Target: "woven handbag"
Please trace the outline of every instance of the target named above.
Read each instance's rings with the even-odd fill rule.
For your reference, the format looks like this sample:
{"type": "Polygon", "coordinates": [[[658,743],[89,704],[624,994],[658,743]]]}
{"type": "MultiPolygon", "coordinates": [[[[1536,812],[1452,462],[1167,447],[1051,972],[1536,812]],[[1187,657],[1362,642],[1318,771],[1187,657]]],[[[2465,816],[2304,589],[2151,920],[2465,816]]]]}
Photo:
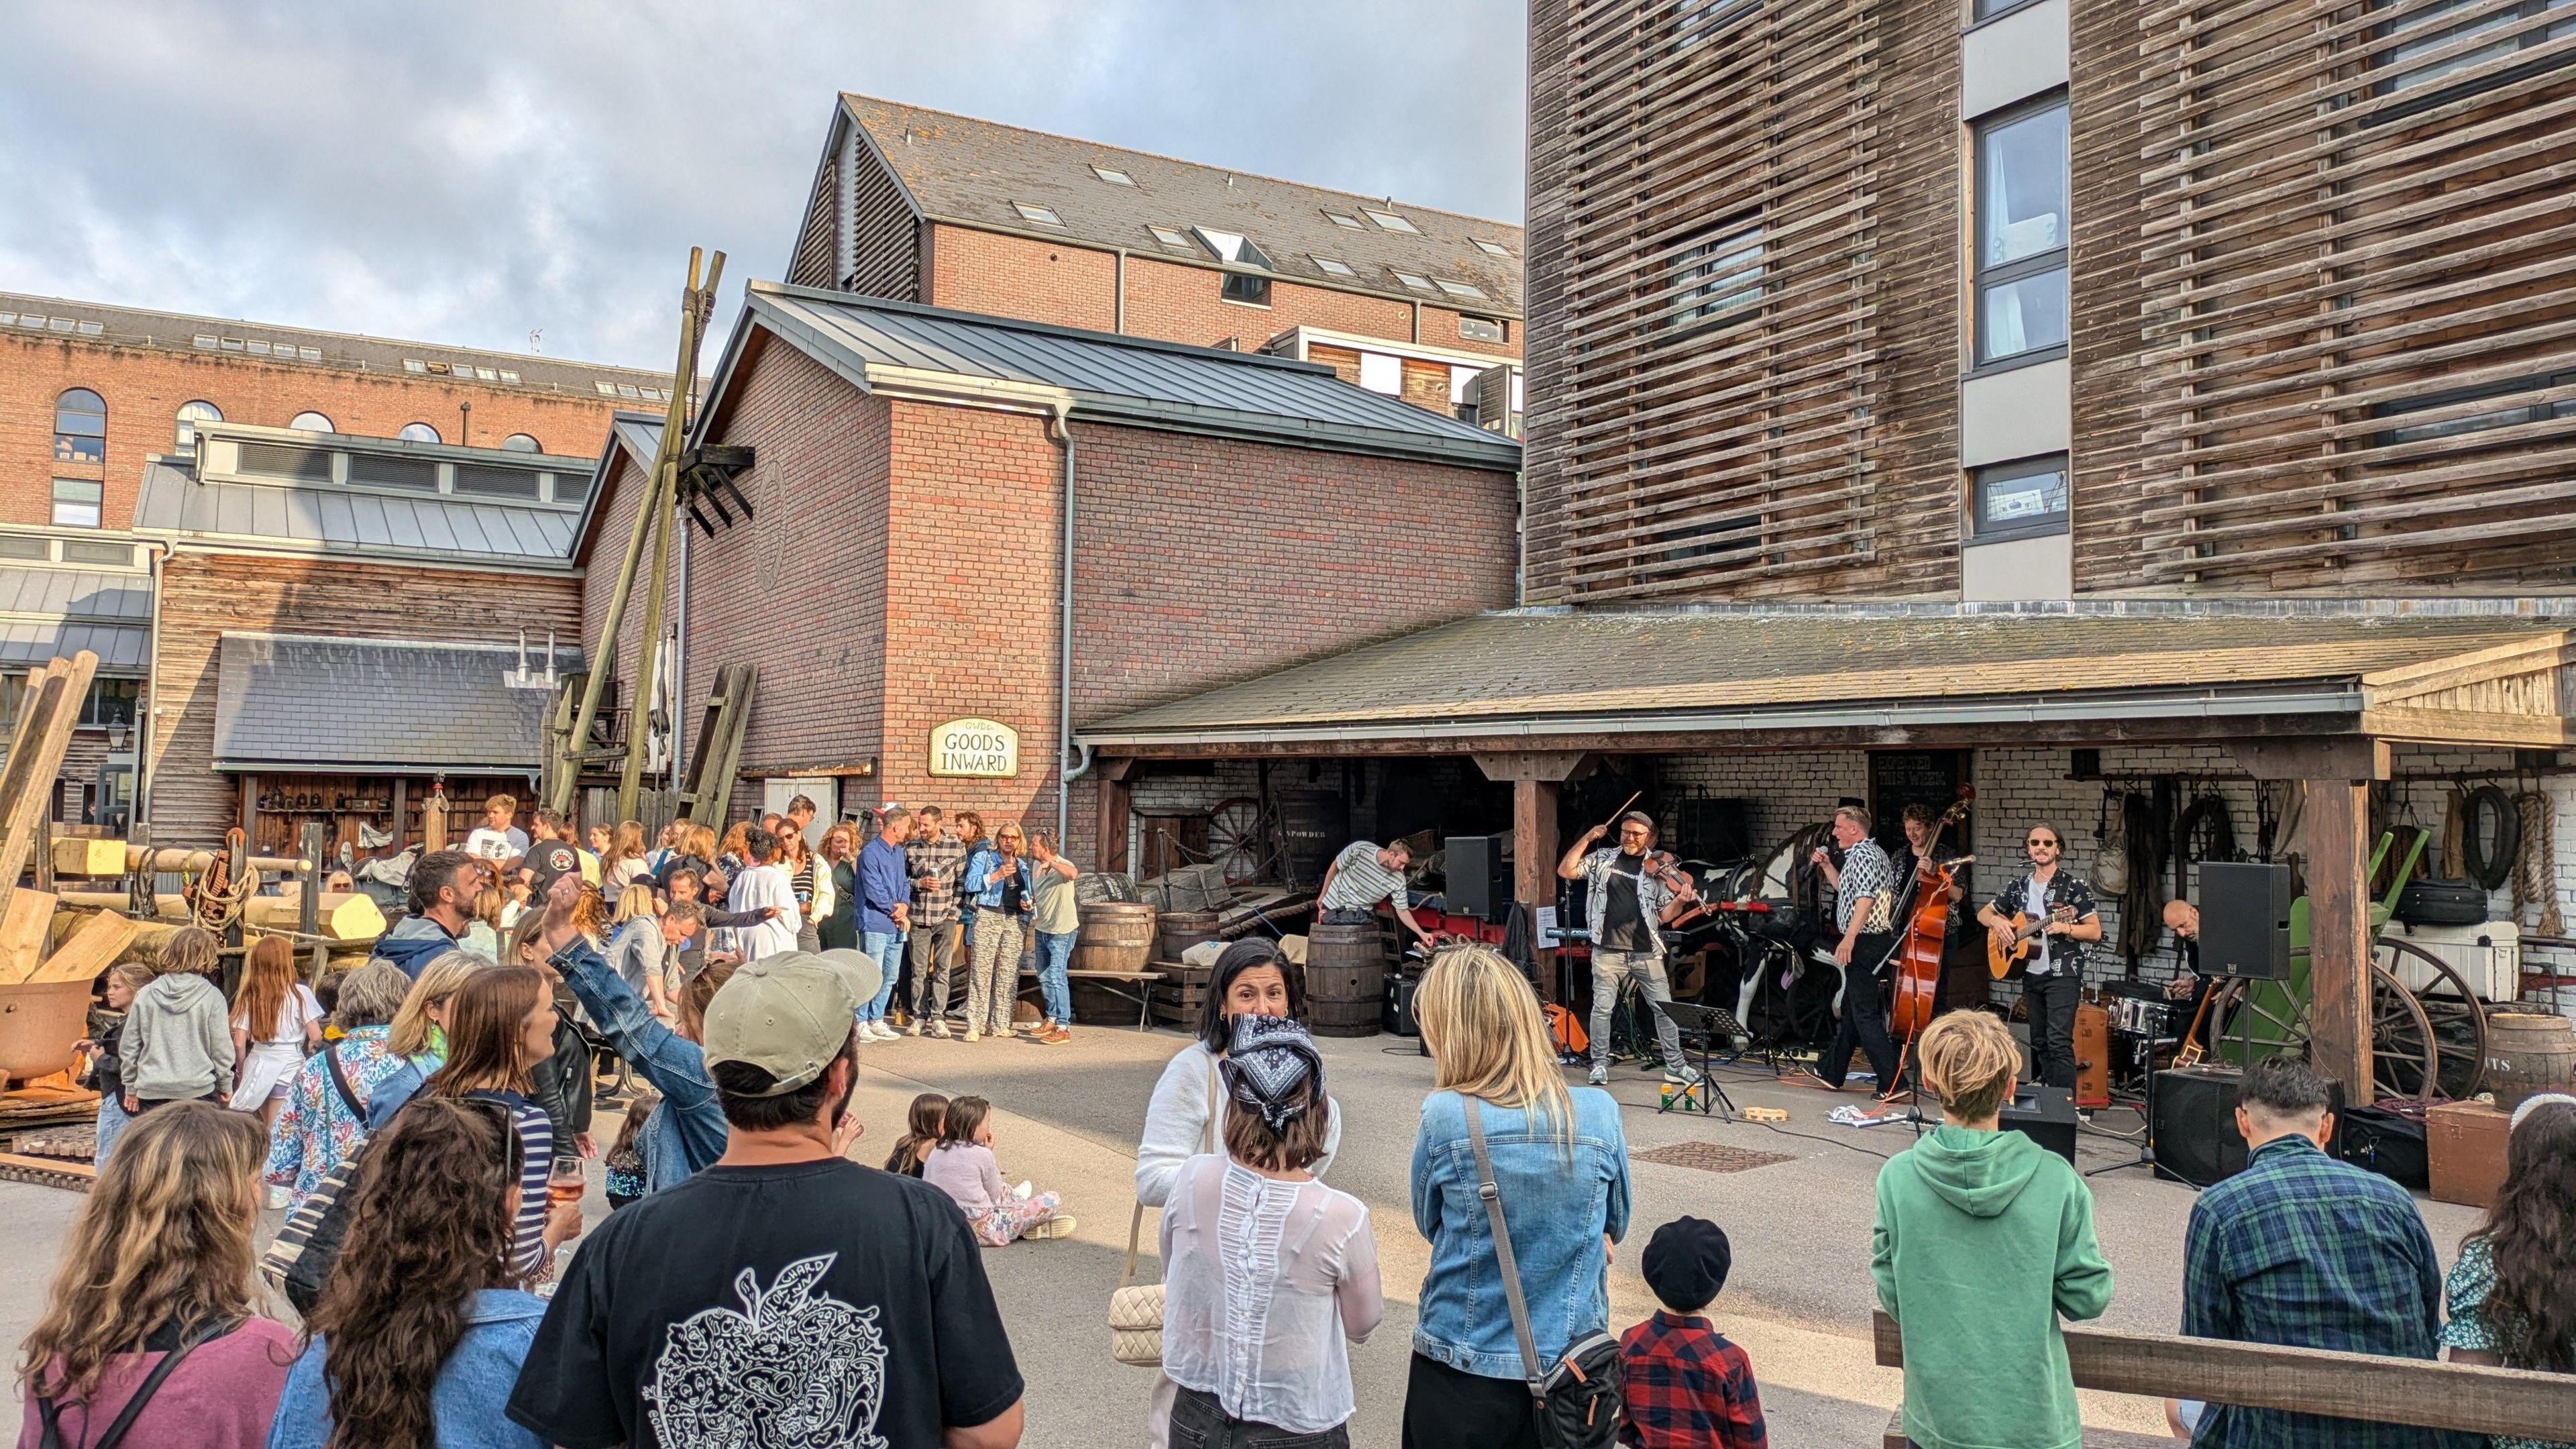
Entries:
{"type": "MultiPolygon", "coordinates": [[[[1162,1335],[1165,1303],[1165,1284],[1134,1284],[1139,1252],[1144,1204],[1139,1200],[1131,1217],[1130,1238],[1121,1279],[1113,1293],[1107,1318],[1112,1335],[1112,1353],[1117,1362],[1134,1366],[1159,1368],[1163,1361],[1162,1335]]],[[[1224,1110],[1225,1097],[1215,1063],[1211,1058],[1209,1073],[1209,1111],[1204,1140],[1206,1152],[1216,1152],[1218,1114],[1224,1110]]]]}

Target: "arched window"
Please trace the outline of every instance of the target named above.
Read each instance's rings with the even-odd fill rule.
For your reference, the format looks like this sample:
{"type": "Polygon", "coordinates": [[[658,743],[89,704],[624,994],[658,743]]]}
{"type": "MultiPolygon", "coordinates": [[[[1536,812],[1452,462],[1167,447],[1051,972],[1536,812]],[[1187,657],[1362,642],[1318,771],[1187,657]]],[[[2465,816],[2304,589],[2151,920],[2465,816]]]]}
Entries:
{"type": "Polygon", "coordinates": [[[296,414],[289,426],[294,429],[326,433],[337,431],[330,418],[318,412],[306,411],[296,414]]]}
{"type": "Polygon", "coordinates": [[[88,389],[75,387],[62,392],[57,399],[55,418],[55,462],[103,463],[106,405],[100,395],[88,389]]]}
{"type": "Polygon", "coordinates": [[[196,443],[196,424],[222,421],[222,414],[216,405],[201,399],[182,404],[176,413],[175,442],[177,451],[183,454],[192,454],[196,443]]]}
{"type": "Polygon", "coordinates": [[[532,436],[524,433],[514,433],[505,438],[500,446],[505,451],[532,453],[539,453],[543,451],[538,440],[532,436]]]}
{"type": "Polygon", "coordinates": [[[414,422],[405,425],[398,433],[399,440],[416,442],[437,443],[442,441],[438,432],[433,426],[423,422],[414,422]]]}

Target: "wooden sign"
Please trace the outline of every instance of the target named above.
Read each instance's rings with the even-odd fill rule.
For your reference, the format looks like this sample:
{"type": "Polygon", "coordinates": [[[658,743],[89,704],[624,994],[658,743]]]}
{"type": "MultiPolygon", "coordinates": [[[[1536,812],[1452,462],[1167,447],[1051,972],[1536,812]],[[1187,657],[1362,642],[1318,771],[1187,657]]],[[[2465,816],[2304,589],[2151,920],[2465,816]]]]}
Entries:
{"type": "Polygon", "coordinates": [[[990,719],[967,718],[943,723],[929,732],[929,774],[934,777],[1011,778],[1019,772],[1017,731],[990,719]]]}

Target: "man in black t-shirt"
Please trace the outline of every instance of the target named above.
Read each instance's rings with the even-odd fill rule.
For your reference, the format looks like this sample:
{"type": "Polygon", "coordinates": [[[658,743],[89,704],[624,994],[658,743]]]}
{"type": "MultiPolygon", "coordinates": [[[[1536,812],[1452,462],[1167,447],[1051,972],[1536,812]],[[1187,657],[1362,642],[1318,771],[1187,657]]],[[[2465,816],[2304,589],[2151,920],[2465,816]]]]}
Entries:
{"type": "MultiPolygon", "coordinates": [[[[725,1154],[710,1168],[615,1213],[581,1245],[537,1332],[506,1410],[511,1420],[564,1449],[794,1442],[833,1449],[1013,1449],[1022,1433],[1022,1382],[966,1219],[938,1188],[852,1163],[844,1155],[858,1128],[846,1112],[856,1069],[855,1012],[879,987],[876,963],[856,951],[778,954],[739,968],[706,1009],[700,1042],[730,1131],[725,1154]]],[[[548,897],[544,952],[571,940],[570,890],[548,897]]]]}

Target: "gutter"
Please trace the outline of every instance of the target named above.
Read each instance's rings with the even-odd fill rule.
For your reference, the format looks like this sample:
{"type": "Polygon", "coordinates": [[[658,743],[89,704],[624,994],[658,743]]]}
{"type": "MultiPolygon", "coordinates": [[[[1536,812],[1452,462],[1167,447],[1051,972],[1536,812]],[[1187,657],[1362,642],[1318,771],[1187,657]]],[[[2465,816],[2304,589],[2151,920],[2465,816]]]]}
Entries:
{"type": "Polygon", "coordinates": [[[1060,591],[1058,745],[1057,773],[1059,777],[1054,849],[1068,848],[1070,782],[1088,773],[1094,754],[1089,743],[1080,744],[1076,758],[1072,722],[1072,702],[1076,473],[1076,444],[1070,431],[1071,401],[1068,397],[1048,414],[1048,435],[1060,444],[1064,454],[1060,591]]]}
{"type": "Polygon", "coordinates": [[[148,572],[151,583],[151,609],[147,637],[147,668],[141,728],[137,741],[136,796],[128,826],[149,820],[150,789],[158,753],[154,746],[160,686],[158,673],[163,565],[170,552],[166,544],[146,543],[149,554],[148,572]]]}
{"type": "Polygon", "coordinates": [[[1097,730],[1084,737],[1085,747],[1324,743],[1350,739],[1450,739],[1466,737],[1540,741],[1570,735],[1656,735],[1691,732],[1736,733],[1795,728],[1906,728],[1942,725],[1995,725],[2094,722],[2106,719],[2224,719],[2269,714],[2359,714],[2365,699],[2358,687],[2322,691],[2149,697],[2126,701],[2096,698],[1863,706],[1837,705],[1797,708],[1650,714],[1575,714],[1556,716],[1457,717],[1399,722],[1344,720],[1303,725],[1248,728],[1097,730]]]}

